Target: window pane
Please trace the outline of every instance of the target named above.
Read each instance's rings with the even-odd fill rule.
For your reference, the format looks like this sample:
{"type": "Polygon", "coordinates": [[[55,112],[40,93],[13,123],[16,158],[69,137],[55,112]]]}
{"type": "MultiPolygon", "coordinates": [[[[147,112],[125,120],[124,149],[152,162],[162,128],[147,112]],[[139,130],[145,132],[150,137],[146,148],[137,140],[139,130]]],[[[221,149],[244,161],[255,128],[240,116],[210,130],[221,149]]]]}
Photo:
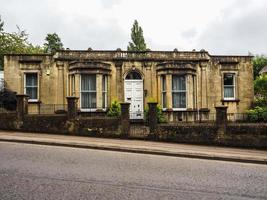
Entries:
{"type": "Polygon", "coordinates": [[[172,90],[186,90],[186,87],[185,76],[173,76],[172,81],[172,90]]]}
{"type": "Polygon", "coordinates": [[[83,109],[96,108],[96,75],[81,75],[81,108],[83,109]]]}
{"type": "Polygon", "coordinates": [[[37,87],[26,87],[26,93],[29,97],[29,99],[37,99],[37,87]]]}
{"type": "Polygon", "coordinates": [[[81,78],[81,90],[84,91],[96,91],[96,76],[94,75],[82,75],[81,78]]]}
{"type": "Polygon", "coordinates": [[[37,74],[35,73],[28,73],[30,74],[26,74],[26,87],[29,86],[37,86],[37,74]]]}
{"type": "Polygon", "coordinates": [[[163,92],[162,95],[162,107],[165,108],[166,108],[166,92],[163,92]]]}
{"type": "Polygon", "coordinates": [[[164,76],[162,76],[162,91],[166,91],[166,77],[164,76]]]}
{"type": "Polygon", "coordinates": [[[102,107],[105,108],[106,108],[106,93],[104,91],[102,94],[102,107]]]}
{"type": "Polygon", "coordinates": [[[96,108],[96,92],[82,92],[81,95],[81,105],[82,103],[81,107],[84,109],[92,108],[96,108]]]}
{"type": "Polygon", "coordinates": [[[174,92],[172,93],[173,99],[173,108],[186,108],[186,92],[174,92]]]}
{"type": "Polygon", "coordinates": [[[224,74],[224,85],[234,85],[234,74],[228,73],[229,74],[224,74]]]}
{"type": "Polygon", "coordinates": [[[137,72],[135,71],[130,72],[128,75],[127,73],[126,79],[138,80],[142,79],[141,75],[137,72]]]}
{"type": "Polygon", "coordinates": [[[224,98],[234,98],[234,86],[224,86],[224,98]]]}

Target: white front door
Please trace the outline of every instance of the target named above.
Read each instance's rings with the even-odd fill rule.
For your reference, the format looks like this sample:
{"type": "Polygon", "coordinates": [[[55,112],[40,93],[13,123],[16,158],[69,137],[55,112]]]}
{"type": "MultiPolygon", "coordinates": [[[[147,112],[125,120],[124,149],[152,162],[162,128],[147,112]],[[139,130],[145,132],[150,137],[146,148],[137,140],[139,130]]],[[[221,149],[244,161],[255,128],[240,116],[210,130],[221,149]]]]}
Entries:
{"type": "Polygon", "coordinates": [[[124,85],[125,102],[129,102],[130,104],[130,119],[142,119],[144,118],[143,109],[143,80],[125,80],[124,85]]]}

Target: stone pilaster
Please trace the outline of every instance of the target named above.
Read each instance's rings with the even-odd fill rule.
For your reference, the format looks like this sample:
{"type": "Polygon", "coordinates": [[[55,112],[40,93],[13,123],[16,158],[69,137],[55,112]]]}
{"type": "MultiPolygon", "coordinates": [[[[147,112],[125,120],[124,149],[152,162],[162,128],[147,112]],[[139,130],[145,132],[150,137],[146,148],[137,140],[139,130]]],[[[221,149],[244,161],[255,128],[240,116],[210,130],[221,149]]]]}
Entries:
{"type": "Polygon", "coordinates": [[[194,94],[193,96],[194,92],[193,78],[194,77],[190,74],[186,76],[187,78],[187,108],[189,109],[193,109],[194,107],[194,94]]]}
{"type": "Polygon", "coordinates": [[[201,91],[201,108],[208,108],[207,99],[207,68],[205,64],[201,65],[201,89],[200,87],[201,91]]]}
{"type": "Polygon", "coordinates": [[[172,108],[172,76],[171,74],[167,74],[166,77],[166,93],[167,103],[166,101],[167,106],[166,107],[170,109],[172,108]]]}
{"type": "Polygon", "coordinates": [[[64,63],[60,62],[58,62],[56,63],[58,71],[57,86],[57,104],[64,104],[64,63]]]}
{"type": "Polygon", "coordinates": [[[102,107],[102,97],[103,99],[102,95],[103,97],[102,92],[102,81],[103,75],[101,74],[97,74],[96,77],[96,92],[97,90],[96,99],[97,97],[96,101],[96,105],[97,109],[103,108],[102,107]]]}
{"type": "Polygon", "coordinates": [[[118,100],[122,102],[123,100],[124,102],[124,95],[121,94],[124,94],[123,89],[123,85],[122,70],[122,64],[124,63],[117,61],[119,62],[115,62],[116,72],[116,95],[119,99],[118,100]]]}

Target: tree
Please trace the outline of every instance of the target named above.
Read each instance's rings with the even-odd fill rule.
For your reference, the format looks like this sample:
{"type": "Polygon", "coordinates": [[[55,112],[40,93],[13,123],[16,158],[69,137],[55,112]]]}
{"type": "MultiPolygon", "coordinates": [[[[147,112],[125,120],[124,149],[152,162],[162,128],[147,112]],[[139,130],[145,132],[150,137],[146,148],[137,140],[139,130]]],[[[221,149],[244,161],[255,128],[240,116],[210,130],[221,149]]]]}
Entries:
{"type": "Polygon", "coordinates": [[[267,99],[267,75],[265,75],[257,77],[255,81],[254,82],[254,88],[256,97],[261,97],[259,98],[267,99]]]}
{"type": "Polygon", "coordinates": [[[3,30],[4,23],[1,18],[1,15],[0,18],[0,32],[4,31],[3,30]]]}
{"type": "Polygon", "coordinates": [[[262,56],[256,55],[253,60],[253,67],[254,75],[254,79],[256,79],[259,75],[260,70],[267,65],[267,56],[261,55],[262,56]]]}
{"type": "Polygon", "coordinates": [[[35,46],[28,41],[28,35],[25,30],[21,30],[17,25],[17,32],[9,33],[4,31],[4,22],[1,21],[1,18],[0,20],[0,70],[3,69],[4,63],[4,55],[6,54],[19,53],[43,53],[43,48],[39,46],[35,46]]]}
{"type": "Polygon", "coordinates": [[[131,36],[132,42],[129,42],[129,44],[127,48],[128,51],[145,51],[147,49],[145,41],[143,34],[143,30],[142,29],[138,24],[137,20],[135,20],[133,26],[131,30],[131,36]]]}
{"type": "Polygon", "coordinates": [[[45,52],[48,53],[54,53],[58,50],[64,49],[63,44],[61,41],[60,37],[55,33],[51,34],[47,34],[46,38],[45,39],[46,43],[44,43],[45,52]]]}

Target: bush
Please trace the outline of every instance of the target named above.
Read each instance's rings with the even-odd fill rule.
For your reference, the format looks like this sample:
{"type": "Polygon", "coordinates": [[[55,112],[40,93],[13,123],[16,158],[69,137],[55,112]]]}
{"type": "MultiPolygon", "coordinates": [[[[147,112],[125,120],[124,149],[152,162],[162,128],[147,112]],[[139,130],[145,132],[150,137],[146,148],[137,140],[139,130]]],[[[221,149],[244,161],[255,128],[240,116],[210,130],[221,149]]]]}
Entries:
{"type": "Polygon", "coordinates": [[[115,101],[112,101],[111,106],[108,111],[107,116],[112,117],[116,117],[120,116],[121,112],[121,108],[120,105],[117,100],[113,100],[115,101]]]}
{"type": "Polygon", "coordinates": [[[251,109],[247,111],[248,115],[248,120],[252,122],[267,122],[267,107],[260,107],[258,106],[253,109],[251,109]]]}
{"type": "MultiPolygon", "coordinates": [[[[160,105],[157,105],[156,110],[157,115],[157,119],[159,123],[166,123],[167,121],[167,120],[162,111],[162,109],[160,105]]],[[[149,116],[148,117],[149,108],[147,107],[145,107],[144,112],[144,117],[145,121],[147,121],[149,116]]]]}
{"type": "Polygon", "coordinates": [[[4,89],[4,90],[0,92],[0,103],[1,107],[7,110],[12,111],[16,110],[16,103],[17,105],[16,95],[15,93],[7,89],[4,89]]]}

